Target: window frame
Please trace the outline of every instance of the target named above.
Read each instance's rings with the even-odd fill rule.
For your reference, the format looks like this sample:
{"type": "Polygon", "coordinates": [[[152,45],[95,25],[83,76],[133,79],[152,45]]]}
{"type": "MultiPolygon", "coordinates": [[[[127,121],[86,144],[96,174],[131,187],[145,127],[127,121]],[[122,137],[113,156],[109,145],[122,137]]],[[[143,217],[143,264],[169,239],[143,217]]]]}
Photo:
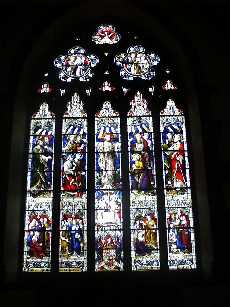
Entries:
{"type": "MultiPolygon", "coordinates": [[[[24,126],[25,128],[25,119],[27,116],[24,112],[20,112],[20,107],[22,107],[23,103],[21,103],[16,106],[15,110],[15,114],[16,124],[15,123],[13,127],[17,127],[17,124],[22,127],[24,126]],[[22,115],[20,119],[18,120],[16,119],[17,115],[17,113],[19,114],[21,113],[22,115]]],[[[191,104],[195,104],[194,110],[192,112],[191,110],[187,113],[191,113],[189,115],[190,120],[193,117],[194,120],[194,112],[196,115],[197,111],[197,105],[193,102],[196,101],[195,95],[191,95],[190,97],[187,97],[188,105],[191,100],[191,104]],[[192,116],[190,115],[193,114],[192,116]]],[[[15,165],[15,160],[13,156],[13,151],[15,150],[12,150],[11,160],[11,171],[9,187],[14,180],[12,179],[13,177],[12,170],[13,166],[12,165],[15,165]]],[[[22,88],[19,92],[21,92],[21,98],[26,97],[28,98],[27,99],[28,103],[31,97],[27,97],[31,95],[26,94],[27,90],[26,91],[25,87],[23,91],[23,85],[22,88]]],[[[8,209],[10,207],[9,202],[12,206],[12,197],[8,198],[7,217],[8,221],[9,219],[12,214],[9,213],[10,209],[8,209]]],[[[17,139],[21,139],[15,132],[15,128],[14,128],[13,143],[12,147],[17,143],[18,143],[17,139]]],[[[207,265],[206,269],[204,264],[205,263],[202,264],[204,272],[205,270],[210,271],[209,267],[210,267],[208,263],[205,265],[207,265]]],[[[203,215],[206,209],[207,210],[207,205],[206,203],[206,208],[203,209],[205,210],[201,210],[199,206],[199,212],[204,211],[200,214],[203,215]]],[[[10,261],[6,261],[8,269],[7,270],[8,272],[12,271],[9,268],[10,261]]],[[[208,250],[208,254],[210,250],[210,242],[207,242],[208,250]]],[[[202,177],[205,178],[203,167],[202,168],[202,177]]],[[[193,153],[194,142],[192,142],[192,137],[190,141],[191,142],[193,143],[192,151],[193,153]]],[[[192,166],[194,169],[198,169],[197,165],[195,168],[192,164],[191,168],[192,166]]],[[[199,141],[199,146],[197,147],[201,146],[202,148],[201,141],[199,141]]],[[[192,198],[194,199],[198,198],[202,198],[201,194],[199,197],[192,198]]],[[[203,258],[204,257],[204,253],[202,252],[201,251],[202,257],[203,258]]],[[[22,167],[17,167],[17,172],[19,168],[20,170],[21,168],[22,167]]],[[[20,149],[21,154],[23,150],[22,148],[21,148],[20,149]]],[[[205,190],[205,182],[204,185],[203,190],[205,190]]],[[[26,82],[27,86],[30,82],[26,82]]],[[[17,194],[22,195],[20,191],[19,193],[17,194]]],[[[8,232],[10,232],[8,227],[7,226],[8,232]]],[[[208,237],[207,233],[204,235],[208,237]]],[[[204,245],[202,249],[200,250],[204,250],[204,245]]],[[[26,109],[24,104],[24,110],[26,109]]],[[[203,201],[207,202],[207,199],[203,201]]],[[[19,202],[23,203],[23,200],[19,202]]],[[[199,229],[200,227],[200,222],[199,224],[199,229]]],[[[25,74],[24,77],[26,79],[25,74]]],[[[198,127],[199,131],[200,127],[198,127]]],[[[194,161],[194,157],[192,160],[194,161]]],[[[197,177],[196,175],[196,179],[197,181],[197,177]]],[[[198,213],[199,217],[200,213],[198,213]]],[[[26,129],[23,130],[26,131],[26,129]]],[[[198,232],[201,233],[201,231],[198,232]]],[[[7,248],[4,249],[7,250],[7,248]]],[[[194,129],[194,124],[193,127],[194,129]]],[[[194,140],[194,135],[193,138],[194,140]]],[[[191,160],[190,163],[192,162],[191,160]]],[[[22,196],[21,199],[23,198],[22,196]]],[[[208,224],[207,227],[208,229],[208,224]]]]}

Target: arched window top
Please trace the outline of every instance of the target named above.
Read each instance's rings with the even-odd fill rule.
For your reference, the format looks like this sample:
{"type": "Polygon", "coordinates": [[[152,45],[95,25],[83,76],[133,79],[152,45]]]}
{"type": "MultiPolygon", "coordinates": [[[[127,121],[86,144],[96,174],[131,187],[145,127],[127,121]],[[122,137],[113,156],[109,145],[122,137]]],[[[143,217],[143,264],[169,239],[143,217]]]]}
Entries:
{"type": "Polygon", "coordinates": [[[162,115],[183,115],[183,111],[177,108],[174,100],[173,99],[169,99],[167,102],[165,109],[164,109],[159,113],[162,115]]]}
{"type": "MultiPolygon", "coordinates": [[[[195,215],[198,219],[200,230],[199,238],[201,243],[201,251],[198,246],[203,272],[210,274],[212,262],[211,240],[209,232],[209,211],[207,197],[202,145],[202,136],[198,109],[199,97],[196,92],[194,75],[191,73],[193,60],[191,55],[176,36],[166,23],[158,23],[157,18],[138,9],[130,10],[130,8],[135,8],[135,4],[125,7],[121,11],[120,6],[114,5],[110,11],[109,6],[96,5],[93,11],[88,4],[83,4],[80,9],[75,10],[71,8],[69,13],[54,22],[38,40],[38,44],[33,46],[31,50],[27,50],[28,60],[23,59],[23,68],[15,101],[14,120],[12,124],[12,139],[11,172],[9,169],[9,188],[7,194],[6,223],[6,232],[5,260],[7,277],[16,279],[18,262],[16,251],[18,247],[20,209],[24,191],[22,187],[23,181],[21,176],[26,167],[22,162],[24,157],[27,129],[24,127],[29,116],[28,108],[33,113],[38,110],[35,106],[30,107],[33,103],[32,94],[44,83],[50,83],[41,96],[40,102],[47,102],[59,121],[59,136],[61,124],[59,119],[65,111],[67,102],[76,90],[85,105],[85,109],[90,116],[89,125],[94,126],[92,119],[97,111],[101,108],[102,102],[109,100],[114,108],[121,114],[121,123],[123,127],[125,121],[123,117],[129,109],[129,104],[137,90],[141,90],[143,96],[148,102],[148,107],[152,112],[152,107],[162,110],[167,100],[172,97],[176,102],[176,106],[181,106],[183,102],[188,107],[186,111],[187,126],[190,130],[188,141],[193,156],[192,175],[195,179],[194,186],[199,188],[193,190],[195,205],[198,209],[195,215]],[[147,51],[152,50],[160,56],[161,61],[155,68],[156,75],[153,80],[144,80],[136,78],[130,82],[120,78],[119,69],[113,61],[116,54],[120,52],[125,52],[130,45],[143,45],[147,51]],[[77,78],[69,82],[62,82],[58,77],[59,69],[53,66],[53,60],[60,55],[65,55],[67,50],[76,45],[82,46],[88,53],[97,55],[100,59],[100,63],[92,68],[94,75],[88,82],[81,82],[77,78]],[[92,41],[92,35],[97,32],[95,24],[100,16],[103,20],[103,24],[110,24],[101,10],[105,10],[105,16],[112,16],[112,20],[116,22],[116,32],[122,35],[116,44],[97,44],[92,41]],[[107,96],[96,94],[96,89],[100,87],[106,78],[115,88],[113,99],[107,96]],[[162,89],[165,80],[170,80],[179,88],[172,96],[172,89],[162,89]],[[163,71],[169,66],[171,74],[167,75],[163,71]],[[14,236],[7,236],[12,233],[12,224],[14,231],[14,236]],[[82,14],[85,9],[89,10],[87,14],[82,14]],[[114,64],[113,69],[107,62],[114,64]],[[43,77],[43,72],[50,73],[43,77]],[[14,193],[9,189],[14,186],[14,193]],[[136,20],[144,20],[138,24],[136,20]],[[121,96],[115,98],[118,92],[121,96]],[[60,112],[59,106],[63,106],[60,112]]],[[[33,43],[37,38],[33,36],[33,43]]],[[[91,154],[90,162],[93,159],[91,154]]]]}
{"type": "Polygon", "coordinates": [[[148,109],[148,105],[147,102],[142,96],[141,92],[138,91],[134,97],[134,99],[130,101],[131,108],[128,113],[128,116],[142,116],[147,115],[147,116],[151,115],[151,113],[148,109]]]}
{"type": "Polygon", "coordinates": [[[48,103],[42,103],[36,116],[42,118],[44,131],[46,125],[45,118],[52,118],[52,126],[54,130],[55,118],[48,110],[49,102],[57,112],[55,142],[48,144],[46,140],[40,142],[40,154],[37,153],[34,139],[30,138],[30,146],[27,189],[28,195],[25,206],[24,259],[24,271],[58,271],[62,272],[105,271],[117,271],[192,270],[197,268],[194,218],[190,174],[190,158],[187,145],[184,111],[178,109],[175,102],[178,86],[162,57],[152,51],[151,46],[145,46],[140,39],[136,42],[125,41],[124,35],[120,35],[114,26],[105,23],[96,29],[89,44],[79,40],[78,45],[56,57],[49,72],[44,74],[43,81],[38,91],[41,99],[48,103]],[[47,212],[50,221],[54,220],[53,226],[45,223],[41,216],[42,207],[40,196],[45,194],[48,188],[49,208],[47,212]],[[34,224],[28,223],[32,214],[31,203],[40,203],[40,209],[35,212],[36,218],[34,224]],[[94,250],[94,256],[89,250],[94,250]]]}
{"type": "Polygon", "coordinates": [[[40,118],[53,118],[54,116],[54,114],[49,111],[49,105],[45,102],[41,104],[38,111],[31,117],[35,119],[40,118]]]}
{"type": "Polygon", "coordinates": [[[130,32],[124,32],[121,36],[119,27],[106,23],[101,25],[96,29],[91,29],[88,34],[83,35],[79,32],[78,39],[73,34],[73,42],[76,38],[77,44],[71,48],[65,47],[54,59],[50,58],[49,70],[43,74],[42,79],[37,91],[41,94],[52,97],[56,100],[60,100],[60,97],[71,97],[76,89],[79,95],[86,105],[93,95],[98,102],[104,100],[110,100],[112,104],[121,105],[120,99],[127,98],[130,102],[139,90],[145,98],[151,96],[160,100],[162,106],[166,100],[175,96],[177,91],[181,91],[181,83],[173,70],[172,65],[164,55],[160,53],[156,43],[153,46],[143,38],[143,40],[130,32]]]}
{"type": "Polygon", "coordinates": [[[80,97],[77,93],[73,93],[75,94],[72,97],[71,102],[70,100],[67,104],[67,111],[64,113],[64,117],[85,117],[87,116],[86,112],[85,112],[83,107],[83,103],[80,99],[80,97]]]}
{"type": "Polygon", "coordinates": [[[96,115],[96,117],[115,117],[119,116],[119,113],[113,110],[111,103],[112,102],[107,101],[105,103],[104,101],[102,108],[96,115]]]}

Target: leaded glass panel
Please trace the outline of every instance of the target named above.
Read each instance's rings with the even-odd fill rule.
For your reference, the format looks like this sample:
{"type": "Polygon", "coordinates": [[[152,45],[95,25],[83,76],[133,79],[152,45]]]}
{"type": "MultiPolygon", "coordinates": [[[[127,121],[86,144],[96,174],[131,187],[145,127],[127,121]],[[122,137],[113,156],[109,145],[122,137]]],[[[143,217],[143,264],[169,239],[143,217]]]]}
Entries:
{"type": "MultiPolygon", "coordinates": [[[[119,34],[113,25],[105,24],[99,26],[90,38],[90,45],[96,53],[101,54],[100,63],[101,67],[97,69],[100,58],[77,44],[52,62],[58,73],[57,80],[62,85],[55,94],[57,87],[49,78],[49,73],[44,74],[42,84],[37,91],[40,95],[51,98],[52,103],[73,94],[72,98],[67,104],[62,120],[62,128],[60,139],[54,140],[55,126],[55,117],[48,109],[48,103],[42,103],[37,113],[32,116],[30,127],[24,228],[23,272],[51,272],[51,242],[53,237],[53,250],[59,249],[59,255],[52,255],[52,271],[59,267],[59,272],[84,272],[91,269],[95,264],[95,271],[126,271],[127,259],[131,259],[130,265],[133,271],[159,270],[161,253],[161,265],[165,267],[163,260],[168,256],[168,269],[196,269],[195,240],[189,158],[184,113],[177,108],[173,100],[169,99],[165,108],[160,114],[160,126],[152,120],[159,115],[158,108],[152,108],[154,117],[149,109],[147,101],[143,98],[142,93],[153,98],[172,97],[178,86],[169,76],[170,70],[161,67],[159,55],[138,43],[133,43],[123,52],[118,49],[120,43],[125,46],[124,36],[119,34]],[[130,102],[130,109],[127,114],[127,136],[121,123],[119,113],[114,110],[110,101],[104,101],[101,110],[95,114],[95,126],[88,125],[87,116],[80,98],[75,91],[76,86],[86,102],[94,103],[94,97],[113,97],[113,103],[118,104],[127,101],[135,87],[140,89],[130,102]],[[92,185],[89,178],[91,162],[94,164],[95,180],[92,185]],[[96,263],[86,262],[90,255],[87,245],[93,249],[96,263]],[[60,166],[54,171],[54,143],[58,154],[55,158],[55,164],[60,166]],[[155,164],[155,152],[159,152],[161,147],[162,155],[155,164]],[[115,69],[119,69],[120,81],[114,75],[115,69]],[[87,226],[92,217],[96,217],[91,226],[87,226]],[[160,69],[160,80],[154,81],[160,69]],[[94,145],[92,140],[89,136],[95,134],[94,145]],[[94,157],[93,161],[88,161],[88,157],[94,157]],[[92,240],[92,230],[96,241],[92,240]],[[163,170],[160,169],[162,157],[163,170]],[[167,238],[167,247],[165,242],[165,234],[167,238]],[[57,205],[53,206],[54,200],[57,205]]],[[[57,129],[61,128],[59,118],[57,115],[57,129]]],[[[57,104],[57,114],[63,109],[57,104]]],[[[76,40],[81,41],[80,35],[76,40]]],[[[134,36],[136,42],[139,38],[134,36]]]]}
{"type": "Polygon", "coordinates": [[[87,252],[86,248],[87,242],[87,116],[83,108],[83,104],[80,100],[79,95],[75,93],[71,100],[67,105],[67,110],[63,116],[62,137],[62,146],[61,185],[60,221],[60,250],[59,263],[60,271],[73,271],[77,272],[86,271],[87,267],[87,252]]]}
{"type": "Polygon", "coordinates": [[[65,82],[70,82],[75,79],[79,79],[81,81],[88,81],[92,78],[93,74],[92,68],[96,66],[99,62],[99,60],[97,56],[93,54],[87,54],[85,49],[79,46],[75,46],[68,51],[66,55],[61,55],[57,57],[54,61],[54,66],[60,69],[59,75],[59,79],[65,82]]]}
{"type": "Polygon", "coordinates": [[[103,105],[101,111],[96,114],[95,123],[95,172],[96,181],[95,186],[96,190],[95,195],[95,230],[96,250],[95,252],[96,262],[95,271],[119,271],[123,269],[123,252],[122,243],[123,239],[122,224],[122,206],[121,183],[121,157],[120,153],[121,149],[120,132],[120,123],[119,114],[113,110],[110,102],[106,101],[103,105]]]}
{"type": "Polygon", "coordinates": [[[24,252],[23,271],[30,272],[39,272],[50,271],[51,253],[52,219],[53,182],[53,163],[54,141],[54,133],[55,125],[54,116],[48,109],[48,103],[43,103],[40,107],[39,111],[32,116],[30,127],[29,150],[27,180],[26,210],[25,215],[24,242],[24,252]]]}
{"type": "Polygon", "coordinates": [[[196,268],[195,244],[192,205],[188,154],[185,121],[184,113],[176,107],[175,102],[171,99],[169,99],[165,108],[160,115],[160,123],[162,150],[162,156],[164,167],[163,171],[164,181],[166,216],[166,223],[168,243],[168,261],[169,269],[192,269],[196,268]]]}
{"type": "Polygon", "coordinates": [[[121,39],[121,35],[116,32],[116,28],[112,25],[101,25],[97,28],[97,32],[93,35],[92,39],[95,43],[100,45],[103,44],[110,44],[108,45],[119,43],[117,42],[121,39]]]}
{"type": "Polygon", "coordinates": [[[153,126],[151,113],[148,109],[147,102],[142,96],[142,95],[139,91],[130,103],[131,107],[130,111],[128,113],[127,124],[128,128],[129,170],[130,194],[130,208],[131,244],[132,270],[151,270],[160,268],[159,254],[158,223],[155,168],[154,149],[153,126]]]}
{"type": "Polygon", "coordinates": [[[137,46],[132,46],[128,48],[126,53],[121,53],[115,56],[114,60],[116,65],[120,67],[120,75],[123,79],[128,80],[133,80],[137,78],[145,80],[151,80],[155,76],[155,72],[154,67],[160,62],[160,58],[154,53],[146,53],[145,48],[140,45],[135,45],[137,46]]]}

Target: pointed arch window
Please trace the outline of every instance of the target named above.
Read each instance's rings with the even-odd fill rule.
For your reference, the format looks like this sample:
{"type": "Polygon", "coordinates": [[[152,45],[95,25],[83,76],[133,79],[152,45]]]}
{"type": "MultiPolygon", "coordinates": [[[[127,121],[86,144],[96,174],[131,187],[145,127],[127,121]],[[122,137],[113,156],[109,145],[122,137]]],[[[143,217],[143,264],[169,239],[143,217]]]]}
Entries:
{"type": "Polygon", "coordinates": [[[154,138],[153,125],[151,113],[148,109],[147,101],[143,98],[141,93],[139,91],[131,102],[131,109],[129,110],[127,119],[129,148],[129,165],[130,197],[130,214],[132,257],[132,269],[137,270],[160,269],[158,222],[157,203],[155,166],[154,151],[154,138]]]}
{"type": "Polygon", "coordinates": [[[61,173],[60,220],[60,239],[59,248],[60,246],[59,267],[60,271],[87,271],[87,115],[83,108],[83,104],[80,100],[79,96],[76,92],[73,96],[71,101],[67,103],[67,109],[63,116],[62,133],[62,150],[61,173]]]}
{"type": "Polygon", "coordinates": [[[197,268],[192,200],[192,186],[190,178],[189,156],[184,112],[176,106],[175,99],[178,87],[167,66],[152,49],[143,46],[141,40],[130,45],[130,39],[126,40],[113,25],[100,25],[94,33],[88,49],[80,46],[81,40],[64,54],[56,57],[49,73],[44,74],[43,81],[38,92],[44,102],[36,113],[32,116],[29,141],[28,173],[25,212],[23,272],[42,271],[77,272],[96,271],[143,271],[189,269],[197,268]],[[54,143],[55,125],[57,125],[56,138],[54,143]],[[121,42],[126,48],[118,48],[121,42]],[[96,45],[90,50],[92,42],[96,45]]]}
{"type": "Polygon", "coordinates": [[[42,103],[37,113],[32,116],[30,128],[28,165],[27,176],[27,187],[25,213],[24,249],[23,271],[50,271],[51,267],[51,249],[52,227],[53,188],[53,169],[54,147],[55,121],[55,116],[49,111],[47,103],[42,103]]]}
{"type": "Polygon", "coordinates": [[[113,110],[110,101],[105,101],[102,108],[96,115],[95,120],[95,147],[96,151],[95,156],[95,175],[96,179],[95,186],[95,219],[96,263],[96,271],[113,270],[123,270],[122,251],[123,232],[122,225],[122,198],[121,175],[121,147],[120,122],[119,113],[113,110]]]}
{"type": "Polygon", "coordinates": [[[188,150],[186,130],[184,113],[176,107],[175,103],[172,99],[168,99],[166,107],[160,112],[160,122],[162,153],[162,158],[164,166],[163,174],[164,178],[164,187],[165,201],[167,234],[168,256],[168,264],[170,269],[185,268],[194,268],[196,264],[195,247],[194,228],[191,192],[190,175],[190,171],[188,155],[188,150]]]}

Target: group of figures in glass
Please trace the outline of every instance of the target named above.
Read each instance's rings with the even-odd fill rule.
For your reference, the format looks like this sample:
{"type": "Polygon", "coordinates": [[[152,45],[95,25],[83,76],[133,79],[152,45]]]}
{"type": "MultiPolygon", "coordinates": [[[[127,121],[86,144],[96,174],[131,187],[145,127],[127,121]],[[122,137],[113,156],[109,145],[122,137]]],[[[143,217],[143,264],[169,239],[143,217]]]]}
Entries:
{"type": "Polygon", "coordinates": [[[148,191],[153,190],[154,184],[154,176],[153,171],[154,169],[152,147],[152,139],[151,141],[152,136],[151,132],[149,132],[147,124],[149,124],[148,122],[142,119],[143,127],[141,124],[140,126],[133,121],[130,124],[129,128],[137,131],[130,131],[129,136],[130,160],[130,176],[131,190],[144,191],[148,191]]]}
{"type": "Polygon", "coordinates": [[[85,190],[86,186],[86,177],[85,179],[86,171],[86,134],[84,131],[85,127],[79,126],[76,127],[76,123],[71,124],[67,128],[66,135],[63,135],[63,151],[62,160],[63,164],[62,169],[62,187],[64,191],[73,192],[73,193],[77,192],[76,196],[82,196],[85,190]]]}
{"type": "MultiPolygon", "coordinates": [[[[67,103],[67,109],[63,116],[62,133],[62,157],[60,163],[61,173],[59,238],[59,271],[87,271],[87,210],[95,210],[95,271],[119,271],[124,269],[123,260],[123,206],[129,206],[132,270],[151,270],[160,269],[159,222],[163,217],[158,216],[158,187],[156,183],[156,175],[154,149],[154,135],[152,117],[147,102],[138,91],[130,103],[130,109],[127,114],[128,146],[125,153],[121,150],[121,130],[119,113],[112,108],[111,102],[105,101],[101,109],[95,116],[95,186],[94,197],[88,195],[87,185],[88,177],[87,167],[88,147],[87,115],[77,92],[73,95],[72,100],[67,103]],[[122,185],[122,157],[124,153],[129,158],[129,190],[125,191],[122,185]],[[95,199],[95,206],[87,208],[87,198],[95,199]],[[123,204],[124,195],[128,196],[129,203],[123,204]]],[[[185,119],[182,111],[177,108],[174,101],[169,99],[165,108],[160,114],[160,124],[165,204],[166,213],[165,220],[165,228],[167,232],[168,262],[169,269],[188,268],[196,268],[195,247],[190,180],[186,136],[185,119]]],[[[53,169],[55,116],[48,109],[48,103],[43,103],[37,113],[32,116],[31,122],[25,224],[24,255],[23,271],[51,271],[51,264],[52,215],[53,201],[53,169]]],[[[120,69],[120,77],[125,80],[141,79],[150,81],[155,75],[155,67],[161,59],[154,53],[147,53],[144,47],[138,45],[129,47],[126,53],[117,54],[114,58],[114,62],[120,69]]],[[[89,81],[94,74],[93,69],[100,61],[96,55],[88,54],[81,46],[74,46],[66,54],[55,58],[54,64],[59,70],[59,77],[62,81],[70,82],[74,79],[89,81]]],[[[91,39],[98,45],[105,44],[111,45],[119,42],[121,37],[112,25],[101,25],[91,39]]],[[[116,89],[107,80],[99,90],[112,92],[116,89]]],[[[166,81],[165,90],[176,88],[171,81],[166,81]]]]}
{"type": "Polygon", "coordinates": [[[34,194],[39,193],[43,193],[48,190],[52,189],[52,173],[53,151],[53,136],[49,126],[44,127],[42,121],[37,121],[39,122],[35,122],[34,132],[33,130],[34,135],[31,136],[32,140],[32,159],[28,161],[30,163],[29,167],[31,170],[30,176],[30,181],[31,189],[34,194]],[[32,171],[36,168],[36,172],[32,171]]]}
{"type": "Polygon", "coordinates": [[[116,118],[113,118],[110,122],[106,122],[103,119],[98,125],[96,133],[96,187],[102,189],[115,189],[120,187],[120,144],[119,125],[119,121],[116,121],[116,118]]]}
{"type": "Polygon", "coordinates": [[[67,258],[71,255],[78,255],[80,256],[83,249],[83,218],[80,210],[79,214],[64,213],[63,214],[61,221],[61,252],[63,256],[67,258]]]}
{"type": "Polygon", "coordinates": [[[27,191],[25,225],[25,253],[24,270],[29,271],[34,271],[39,270],[48,271],[50,266],[50,255],[52,230],[52,215],[53,163],[54,141],[54,130],[55,124],[54,119],[54,115],[48,111],[48,105],[44,103],[40,107],[39,111],[35,114],[34,114],[31,122],[29,151],[27,183],[27,191]]]}
{"type": "Polygon", "coordinates": [[[95,223],[96,259],[95,268],[97,271],[112,270],[121,270],[123,266],[122,260],[123,256],[123,252],[122,243],[123,239],[122,230],[122,220],[121,167],[121,155],[120,124],[119,113],[113,110],[110,102],[105,101],[102,108],[96,115],[95,120],[95,146],[96,150],[95,157],[95,167],[96,187],[95,198],[95,223]]]}
{"type": "Polygon", "coordinates": [[[26,242],[26,243],[29,248],[29,256],[32,257],[40,259],[49,256],[50,244],[51,237],[50,236],[50,232],[47,231],[50,230],[51,222],[49,216],[46,211],[41,212],[37,213],[32,211],[28,217],[28,228],[29,232],[27,233],[26,242]]]}
{"type": "MultiPolygon", "coordinates": [[[[132,266],[133,270],[159,269],[160,263],[158,223],[154,152],[154,135],[151,114],[147,107],[147,103],[138,92],[131,104],[131,108],[127,117],[129,150],[130,196],[130,220],[132,256],[132,266]],[[137,108],[140,103],[143,109],[137,108]]],[[[121,147],[119,114],[113,110],[109,102],[105,102],[101,111],[96,114],[95,121],[95,189],[95,255],[97,271],[112,270],[123,270],[123,265],[122,195],[121,174],[121,147]]],[[[60,271],[85,271],[87,267],[86,237],[87,233],[86,225],[87,191],[87,119],[82,104],[79,108],[79,97],[75,96],[71,103],[71,113],[66,112],[63,121],[61,181],[60,228],[60,271]]],[[[190,190],[188,176],[188,163],[186,151],[184,116],[176,109],[174,101],[169,101],[166,108],[161,115],[162,154],[164,165],[164,172],[166,207],[166,226],[168,234],[169,267],[194,265],[194,241],[190,190]],[[173,107],[173,114],[168,110],[173,107]]],[[[39,118],[38,112],[34,117],[31,124],[31,133],[28,188],[25,251],[25,270],[42,269],[49,269],[50,262],[52,190],[54,127],[54,116],[47,110],[48,118],[39,118]],[[44,210],[42,203],[44,199],[49,203],[48,210],[44,210]]]]}
{"type": "MultiPolygon", "coordinates": [[[[117,54],[114,58],[114,62],[116,66],[120,67],[120,76],[126,80],[133,80],[136,78],[140,78],[144,80],[151,80],[155,75],[155,71],[154,67],[160,62],[160,58],[153,52],[147,54],[144,47],[140,45],[135,45],[128,48],[126,52],[117,54]]],[[[88,81],[94,76],[93,68],[97,66],[100,60],[95,54],[87,54],[86,50],[80,46],[76,46],[67,51],[67,55],[59,55],[54,61],[54,66],[59,69],[59,79],[65,82],[70,82],[75,79],[79,79],[81,81],[88,81]]],[[[118,43],[121,38],[121,35],[117,33],[114,27],[110,25],[99,26],[96,34],[95,32],[91,40],[100,45],[105,44],[111,45],[118,43]]]]}
{"type": "Polygon", "coordinates": [[[187,147],[185,122],[185,118],[182,111],[175,107],[175,102],[169,98],[166,108],[160,113],[160,124],[162,148],[162,157],[164,165],[163,175],[164,173],[165,198],[166,216],[166,220],[168,236],[168,253],[169,265],[172,269],[183,268],[196,268],[195,243],[193,225],[193,220],[192,205],[189,166],[187,147]]]}
{"type": "Polygon", "coordinates": [[[87,202],[87,121],[82,102],[80,101],[79,96],[75,94],[67,106],[67,110],[63,116],[62,139],[62,159],[61,172],[62,176],[61,189],[61,202],[60,210],[61,214],[60,221],[60,227],[61,231],[60,240],[60,271],[84,271],[87,269],[86,252],[87,222],[86,212],[87,202]]]}

